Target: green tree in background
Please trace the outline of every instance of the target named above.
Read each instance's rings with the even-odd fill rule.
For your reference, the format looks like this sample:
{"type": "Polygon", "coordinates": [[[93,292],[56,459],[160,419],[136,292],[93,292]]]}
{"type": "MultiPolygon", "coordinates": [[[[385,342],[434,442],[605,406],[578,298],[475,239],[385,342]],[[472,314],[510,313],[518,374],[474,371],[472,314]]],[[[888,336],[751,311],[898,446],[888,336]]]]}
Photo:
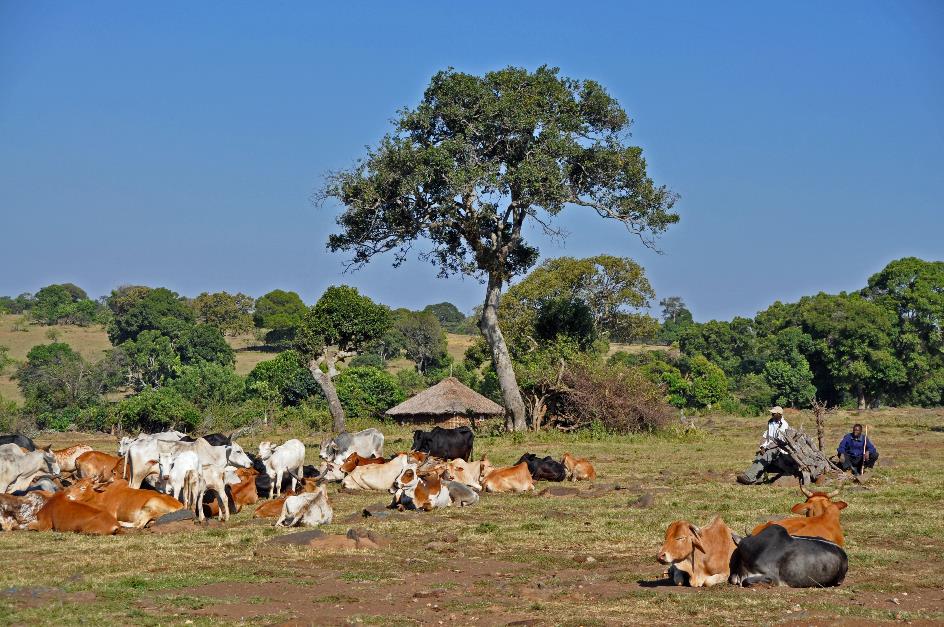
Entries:
{"type": "Polygon", "coordinates": [[[273,390],[280,397],[282,404],[292,406],[296,405],[318,392],[319,388],[309,369],[298,352],[293,350],[280,352],[274,359],[263,361],[256,365],[251,372],[247,375],[246,386],[250,393],[260,390],[273,390]],[[262,383],[266,387],[259,387],[262,383]]]}
{"type": "Polygon", "coordinates": [[[350,367],[341,372],[336,379],[337,391],[341,403],[348,414],[354,417],[369,417],[380,418],[386,410],[405,400],[405,395],[396,378],[385,371],[370,367],[350,367]]]}
{"type": "Polygon", "coordinates": [[[127,383],[135,390],[139,391],[147,387],[160,387],[179,373],[182,365],[180,357],[176,351],[170,338],[154,330],[145,330],[138,334],[137,339],[124,342],[117,350],[124,356],[122,362],[125,366],[127,383]]]}
{"type": "Polygon", "coordinates": [[[242,400],[245,392],[245,381],[232,368],[212,362],[200,361],[193,365],[187,365],[180,367],[178,376],[168,384],[184,398],[203,408],[218,405],[236,404],[242,400]]]}
{"type": "Polygon", "coordinates": [[[233,350],[226,342],[220,330],[215,326],[204,324],[197,324],[186,327],[182,332],[176,344],[182,363],[187,364],[192,364],[203,361],[232,366],[235,362],[235,355],[233,350]]]}
{"type": "Polygon", "coordinates": [[[403,349],[407,358],[414,362],[419,373],[425,373],[428,368],[437,366],[446,358],[448,345],[446,334],[437,318],[432,312],[410,312],[400,317],[394,325],[397,331],[403,339],[403,349]]]}
{"type": "Polygon", "coordinates": [[[466,317],[454,304],[447,302],[432,304],[427,306],[423,309],[423,313],[431,313],[436,317],[443,328],[451,332],[461,332],[464,327],[466,317]]]}
{"type": "Polygon", "coordinates": [[[255,300],[244,294],[238,293],[234,295],[224,292],[209,293],[205,292],[196,297],[191,304],[194,310],[197,322],[215,326],[226,335],[237,335],[249,332],[253,326],[252,312],[255,300]]]}
{"type": "Polygon", "coordinates": [[[353,168],[330,174],[324,193],[346,206],[338,221],[340,232],[329,237],[328,248],[353,252],[353,265],[368,263],[377,254],[396,250],[395,264],[399,266],[416,240],[428,240],[429,249],[423,256],[438,267],[442,275],[460,273],[484,279],[487,287],[479,326],[487,340],[509,418],[506,427],[517,431],[526,429],[526,412],[498,316],[500,292],[512,279],[528,270],[537,260],[538,250],[524,239],[530,225],[558,235],[553,219],[567,206],[580,206],[621,224],[649,245],[679,217],[670,211],[677,197],[664,187],[657,187],[647,175],[641,149],[626,143],[631,120],[617,102],[596,81],[581,81],[560,77],[557,69],[542,67],[533,72],[511,67],[477,76],[450,70],[440,71],[432,79],[419,106],[400,111],[393,130],[353,168]]]}
{"type": "Polygon", "coordinates": [[[659,303],[662,308],[662,324],[657,335],[657,339],[661,342],[667,344],[672,344],[678,341],[683,330],[693,324],[693,317],[681,297],[675,296],[662,299],[659,303]]]}
{"type": "Polygon", "coordinates": [[[127,340],[134,340],[142,332],[146,330],[157,331],[173,339],[177,338],[183,330],[192,325],[194,321],[193,309],[177,294],[165,288],[152,288],[141,286],[125,286],[114,289],[106,302],[113,316],[108,328],[108,333],[111,343],[116,346],[127,340]]]}
{"type": "Polygon", "coordinates": [[[339,375],[338,364],[355,356],[371,343],[384,335],[391,327],[391,313],[389,309],[360,294],[355,288],[347,286],[333,286],[328,288],[315,305],[308,310],[297,333],[296,342],[297,348],[307,362],[312,375],[321,388],[326,399],[334,422],[334,429],[339,432],[344,430],[345,413],[332,380],[339,375]]]}
{"type": "Polygon", "coordinates": [[[280,348],[284,348],[291,345],[294,340],[296,331],[308,310],[301,298],[296,292],[276,289],[259,298],[256,302],[253,318],[256,327],[269,329],[265,339],[267,344],[280,348]]]}
{"type": "Polygon", "coordinates": [[[27,355],[26,361],[15,372],[19,387],[26,400],[25,410],[36,415],[62,410],[69,407],[84,408],[99,403],[102,394],[113,387],[115,380],[115,373],[106,367],[106,363],[90,364],[65,343],[54,343],[34,346],[27,355]]]}

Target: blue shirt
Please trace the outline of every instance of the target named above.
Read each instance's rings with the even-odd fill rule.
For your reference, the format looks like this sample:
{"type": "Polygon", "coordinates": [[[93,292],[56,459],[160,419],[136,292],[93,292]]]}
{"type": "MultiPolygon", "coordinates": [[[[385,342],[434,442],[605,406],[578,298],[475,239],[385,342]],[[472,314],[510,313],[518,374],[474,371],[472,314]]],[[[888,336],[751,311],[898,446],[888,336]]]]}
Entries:
{"type": "MultiPolygon", "coordinates": [[[[861,434],[858,438],[854,437],[852,433],[848,433],[844,437],[839,445],[837,452],[841,455],[845,455],[848,457],[863,457],[863,442],[864,438],[861,434]]],[[[877,452],[870,438],[865,444],[867,450],[872,456],[877,452]]]]}

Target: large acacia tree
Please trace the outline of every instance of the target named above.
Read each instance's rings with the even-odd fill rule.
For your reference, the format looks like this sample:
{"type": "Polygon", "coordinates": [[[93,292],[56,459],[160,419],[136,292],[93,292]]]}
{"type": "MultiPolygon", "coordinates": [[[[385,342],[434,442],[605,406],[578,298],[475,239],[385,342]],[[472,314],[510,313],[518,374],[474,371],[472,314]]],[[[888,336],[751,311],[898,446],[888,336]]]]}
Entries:
{"type": "Polygon", "coordinates": [[[328,237],[329,249],[353,252],[352,265],[362,265],[380,253],[395,251],[394,265],[399,265],[419,239],[430,243],[421,256],[435,264],[443,277],[457,272],[479,278],[488,286],[479,326],[490,347],[508,415],[509,429],[525,429],[525,409],[515,378],[510,355],[498,323],[499,297],[503,286],[537,262],[538,250],[524,239],[526,223],[531,222],[552,235],[561,236],[553,220],[568,204],[589,208],[600,216],[620,223],[648,245],[679,217],[671,211],[677,196],[648,178],[641,148],[627,144],[631,120],[619,104],[596,81],[562,78],[556,68],[541,67],[534,71],[511,67],[477,76],[446,69],[434,75],[418,107],[400,110],[392,130],[351,169],[329,174],[323,195],[337,199],[346,207],[337,220],[341,231],[328,237]]]}

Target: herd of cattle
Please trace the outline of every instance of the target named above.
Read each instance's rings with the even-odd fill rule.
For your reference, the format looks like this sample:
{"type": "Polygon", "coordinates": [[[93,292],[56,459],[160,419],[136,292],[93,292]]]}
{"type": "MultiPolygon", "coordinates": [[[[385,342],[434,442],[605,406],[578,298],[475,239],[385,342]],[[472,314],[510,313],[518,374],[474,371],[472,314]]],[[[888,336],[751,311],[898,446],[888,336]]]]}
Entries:
{"type": "MultiPolygon", "coordinates": [[[[117,533],[122,527],[143,528],[166,514],[189,508],[198,520],[217,515],[222,522],[245,506],[257,504],[253,517],[274,519],[277,526],[313,526],[330,523],[334,516],[325,485],[337,481],[345,491],[373,490],[393,494],[391,508],[429,510],[442,507],[475,505],[483,492],[533,492],[536,481],[595,480],[597,474],[591,462],[565,453],[561,460],[525,453],[514,466],[494,467],[485,456],[472,462],[474,434],[467,426],[452,430],[436,427],[431,431],[415,431],[412,448],[388,458],[383,458],[384,435],[376,429],[340,434],[321,443],[320,466],[305,465],[306,445],[294,438],[277,446],[263,441],[254,455],[222,433],[195,438],[176,431],[120,438],[116,456],[81,444],[60,450],[38,449],[30,439],[18,434],[0,436],[0,527],[5,532],[19,529],[66,531],[106,535],[117,533]]],[[[658,559],[676,584],[700,587],[725,582],[747,586],[761,583],[799,587],[840,585],[848,566],[839,512],[847,503],[832,500],[839,492],[812,492],[802,487],[807,500],[792,508],[799,516],[761,525],[741,539],[718,517],[701,529],[684,520],[669,525],[658,559]]]]}

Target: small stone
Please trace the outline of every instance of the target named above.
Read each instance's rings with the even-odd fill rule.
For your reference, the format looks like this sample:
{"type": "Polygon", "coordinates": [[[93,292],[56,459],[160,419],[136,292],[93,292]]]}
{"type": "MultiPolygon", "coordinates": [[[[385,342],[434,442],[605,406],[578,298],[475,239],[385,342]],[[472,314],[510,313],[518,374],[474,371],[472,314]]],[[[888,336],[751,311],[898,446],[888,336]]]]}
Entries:
{"type": "Polygon", "coordinates": [[[444,533],[441,537],[442,542],[451,543],[457,543],[459,540],[458,535],[454,533],[444,533]]]}

